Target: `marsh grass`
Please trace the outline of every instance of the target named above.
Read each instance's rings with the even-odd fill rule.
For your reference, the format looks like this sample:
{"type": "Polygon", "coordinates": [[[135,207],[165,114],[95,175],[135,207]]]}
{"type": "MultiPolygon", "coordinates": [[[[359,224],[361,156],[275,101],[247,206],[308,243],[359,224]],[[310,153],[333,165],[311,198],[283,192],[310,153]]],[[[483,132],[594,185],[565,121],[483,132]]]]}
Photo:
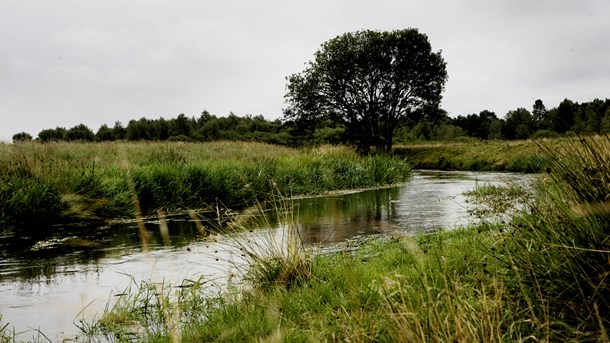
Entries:
{"type": "MultiPolygon", "coordinates": [[[[330,254],[316,255],[302,245],[295,220],[293,204],[284,200],[270,209],[258,206],[234,218],[226,234],[235,237],[231,242],[241,253],[241,259],[231,260],[242,273],[242,281],[219,297],[206,297],[200,292],[194,292],[193,305],[175,305],[184,310],[188,308],[199,316],[182,317],[180,332],[172,335],[186,341],[249,342],[262,341],[296,341],[300,342],[343,341],[361,342],[380,341],[394,342],[501,341],[510,335],[505,333],[512,317],[503,304],[504,292],[499,264],[489,258],[488,251],[480,248],[491,244],[499,233],[496,226],[480,227],[477,235],[472,229],[441,232],[414,238],[381,236],[368,239],[360,238],[349,244],[352,249],[330,254]],[[275,217],[280,217],[286,224],[278,229],[253,229],[260,226],[271,227],[275,217]]],[[[122,298],[97,325],[111,333],[130,332],[145,325],[159,328],[167,325],[162,313],[162,297],[150,287],[140,287],[135,296],[122,298]],[[144,319],[141,314],[152,302],[157,309],[144,319]]],[[[138,332],[145,341],[171,341],[169,329],[138,332]]]]}
{"type": "Polygon", "coordinates": [[[195,209],[212,209],[218,206],[241,209],[272,196],[277,188],[286,196],[323,193],[329,191],[401,183],[410,177],[411,166],[402,159],[386,156],[361,157],[347,147],[323,147],[299,150],[258,143],[229,142],[197,143],[137,143],[116,142],[88,144],[66,143],[0,144],[0,226],[18,231],[24,235],[45,235],[52,224],[63,224],[71,222],[89,222],[98,223],[117,218],[135,218],[137,209],[133,205],[133,195],[137,196],[141,215],[154,215],[159,209],[170,213],[195,209]]]}
{"type": "Polygon", "coordinates": [[[272,209],[275,213],[271,217],[261,203],[256,205],[253,213],[242,214],[229,224],[229,237],[234,232],[242,231],[247,228],[257,228],[249,230],[255,233],[245,240],[240,236],[232,240],[233,244],[242,252],[243,262],[237,265],[249,287],[262,290],[277,286],[289,288],[300,285],[311,277],[312,252],[304,246],[295,217],[296,211],[291,201],[278,198],[273,204],[272,209]]]}
{"type": "Polygon", "coordinates": [[[463,193],[467,202],[476,206],[468,209],[469,213],[477,217],[484,222],[496,220],[508,219],[525,208],[532,195],[528,188],[533,185],[520,185],[508,182],[506,185],[497,185],[489,183],[478,185],[474,188],[463,193]]]}
{"type": "MultiPolygon", "coordinates": [[[[26,341],[23,340],[24,332],[19,332],[13,327],[11,327],[10,323],[6,323],[2,324],[2,315],[0,314],[0,332],[0,343],[8,343],[26,341]]],[[[37,343],[42,342],[53,342],[43,332],[38,329],[32,330],[33,334],[27,340],[27,342],[37,343]]]]}
{"type": "Polygon", "coordinates": [[[185,323],[198,319],[204,311],[206,305],[205,300],[200,294],[201,290],[206,286],[202,279],[192,280],[186,279],[179,285],[173,286],[162,281],[158,282],[146,281],[137,282],[133,279],[130,286],[121,293],[111,295],[112,299],[100,317],[89,321],[81,320],[77,325],[84,335],[93,341],[129,342],[145,338],[152,341],[162,336],[170,342],[181,342],[181,326],[185,323]]]}
{"type": "Polygon", "coordinates": [[[489,171],[537,173],[545,170],[551,160],[548,155],[544,154],[537,142],[545,141],[552,145],[555,140],[535,140],[520,141],[490,141],[447,142],[435,144],[420,144],[397,146],[394,149],[395,154],[407,157],[414,164],[414,168],[427,169],[454,170],[481,171],[489,171]]]}
{"type": "Polygon", "coordinates": [[[610,139],[606,137],[589,137],[576,140],[561,141],[558,147],[541,146],[547,155],[553,158],[553,163],[538,188],[539,194],[529,214],[517,217],[502,245],[502,260],[506,263],[514,293],[519,294],[520,301],[530,309],[531,314],[551,336],[574,340],[595,340],[608,341],[606,330],[610,323],[610,242],[608,238],[610,231],[610,213],[608,205],[610,198],[610,139]]]}

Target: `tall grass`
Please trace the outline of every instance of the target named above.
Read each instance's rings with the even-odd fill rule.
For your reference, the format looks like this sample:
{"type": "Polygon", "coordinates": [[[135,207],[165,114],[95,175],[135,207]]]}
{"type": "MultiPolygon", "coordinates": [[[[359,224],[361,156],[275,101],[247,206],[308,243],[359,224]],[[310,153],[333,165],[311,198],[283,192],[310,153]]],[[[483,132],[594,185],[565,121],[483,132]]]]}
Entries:
{"type": "MultiPolygon", "coordinates": [[[[543,153],[536,142],[532,140],[522,141],[478,141],[474,140],[467,142],[448,142],[433,144],[420,144],[397,146],[393,149],[397,155],[408,157],[413,163],[415,168],[430,169],[452,170],[518,172],[533,173],[544,171],[550,161],[549,157],[543,153]]],[[[556,140],[545,140],[551,145],[556,140]]]]}
{"type": "Polygon", "coordinates": [[[85,144],[64,143],[0,145],[0,226],[13,228],[28,234],[40,234],[43,229],[54,223],[97,221],[136,216],[132,196],[135,191],[143,216],[153,214],[160,210],[171,212],[224,206],[239,209],[260,201],[273,194],[276,187],[284,195],[317,194],[333,190],[365,187],[404,182],[410,175],[410,165],[404,160],[387,156],[362,157],[345,147],[323,147],[315,149],[299,150],[258,143],[220,142],[202,144],[168,143],[114,143],[85,144]]]}
{"type": "Polygon", "coordinates": [[[550,336],[563,339],[594,340],[609,341],[606,331],[610,324],[610,140],[606,137],[590,137],[577,140],[566,140],[552,150],[546,145],[541,145],[541,149],[554,161],[539,187],[539,196],[531,207],[531,212],[516,219],[502,244],[500,259],[507,264],[508,275],[513,292],[519,297],[518,302],[530,309],[532,319],[538,323],[537,328],[544,328],[550,336]]]}

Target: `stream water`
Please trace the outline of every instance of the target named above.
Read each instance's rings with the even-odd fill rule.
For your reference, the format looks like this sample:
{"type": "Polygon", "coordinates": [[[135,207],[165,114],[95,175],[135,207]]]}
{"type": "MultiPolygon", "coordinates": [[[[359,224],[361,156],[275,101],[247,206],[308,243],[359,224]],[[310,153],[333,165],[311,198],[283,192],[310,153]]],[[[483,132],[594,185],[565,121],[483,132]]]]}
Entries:
{"type": "MultiPolygon", "coordinates": [[[[126,290],[144,280],[162,282],[169,287],[180,285],[185,280],[202,280],[209,284],[208,291],[215,293],[221,291],[228,278],[242,262],[238,241],[260,240],[269,241],[263,234],[280,235],[283,224],[270,220],[270,225],[278,228],[256,229],[239,234],[219,235],[206,239],[199,238],[195,222],[188,217],[168,218],[169,237],[159,234],[159,221],[151,220],[146,222],[146,228],[150,236],[149,244],[144,249],[136,225],[132,223],[85,230],[81,229],[77,234],[67,232],[34,245],[22,245],[11,237],[0,237],[0,328],[8,322],[10,329],[17,333],[20,340],[40,336],[40,332],[53,341],[77,340],[79,320],[89,321],[101,314],[105,307],[126,290]]],[[[290,202],[291,216],[304,243],[311,246],[325,247],[357,237],[374,234],[413,234],[468,225],[478,220],[469,214],[469,206],[463,193],[479,185],[521,183],[531,180],[531,176],[515,174],[416,171],[411,181],[401,186],[319,197],[298,199],[290,202]]]]}

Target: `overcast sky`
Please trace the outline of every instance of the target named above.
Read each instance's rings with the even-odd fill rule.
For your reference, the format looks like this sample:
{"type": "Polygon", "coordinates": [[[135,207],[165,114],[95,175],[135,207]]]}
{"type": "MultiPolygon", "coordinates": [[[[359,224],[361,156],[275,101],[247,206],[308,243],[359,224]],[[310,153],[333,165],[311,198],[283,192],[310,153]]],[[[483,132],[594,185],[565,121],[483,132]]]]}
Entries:
{"type": "Polygon", "coordinates": [[[198,118],[203,109],[222,117],[232,112],[238,115],[261,114],[270,120],[281,117],[284,106],[285,77],[301,71],[322,43],[343,33],[363,29],[390,30],[414,27],[427,34],[434,50],[442,50],[449,74],[442,106],[451,116],[464,115],[488,109],[503,117],[507,111],[522,107],[530,109],[536,99],[541,98],[547,107],[556,107],[565,97],[579,102],[610,98],[610,2],[606,0],[315,0],[301,1],[275,0],[0,0],[0,139],[7,139],[17,132],[25,131],[36,137],[40,130],[58,126],[69,128],[83,122],[95,132],[101,125],[141,118],[172,118],[181,113],[198,118]]]}

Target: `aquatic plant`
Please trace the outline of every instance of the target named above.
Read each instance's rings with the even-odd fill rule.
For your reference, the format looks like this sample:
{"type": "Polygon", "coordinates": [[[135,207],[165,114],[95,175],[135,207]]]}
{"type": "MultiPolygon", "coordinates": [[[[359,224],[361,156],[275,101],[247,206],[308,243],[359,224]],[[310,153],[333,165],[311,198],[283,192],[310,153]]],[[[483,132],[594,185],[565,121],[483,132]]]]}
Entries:
{"type": "Polygon", "coordinates": [[[261,204],[256,205],[253,210],[235,217],[228,225],[229,229],[228,235],[245,230],[249,230],[253,233],[246,239],[241,235],[232,240],[233,244],[241,251],[241,263],[232,262],[241,273],[249,286],[259,290],[267,290],[279,285],[288,289],[302,284],[311,277],[312,260],[313,256],[311,250],[304,246],[296,219],[296,209],[292,207],[292,201],[279,198],[272,205],[273,216],[268,214],[261,204]],[[280,224],[279,228],[276,224],[280,224]]]}

